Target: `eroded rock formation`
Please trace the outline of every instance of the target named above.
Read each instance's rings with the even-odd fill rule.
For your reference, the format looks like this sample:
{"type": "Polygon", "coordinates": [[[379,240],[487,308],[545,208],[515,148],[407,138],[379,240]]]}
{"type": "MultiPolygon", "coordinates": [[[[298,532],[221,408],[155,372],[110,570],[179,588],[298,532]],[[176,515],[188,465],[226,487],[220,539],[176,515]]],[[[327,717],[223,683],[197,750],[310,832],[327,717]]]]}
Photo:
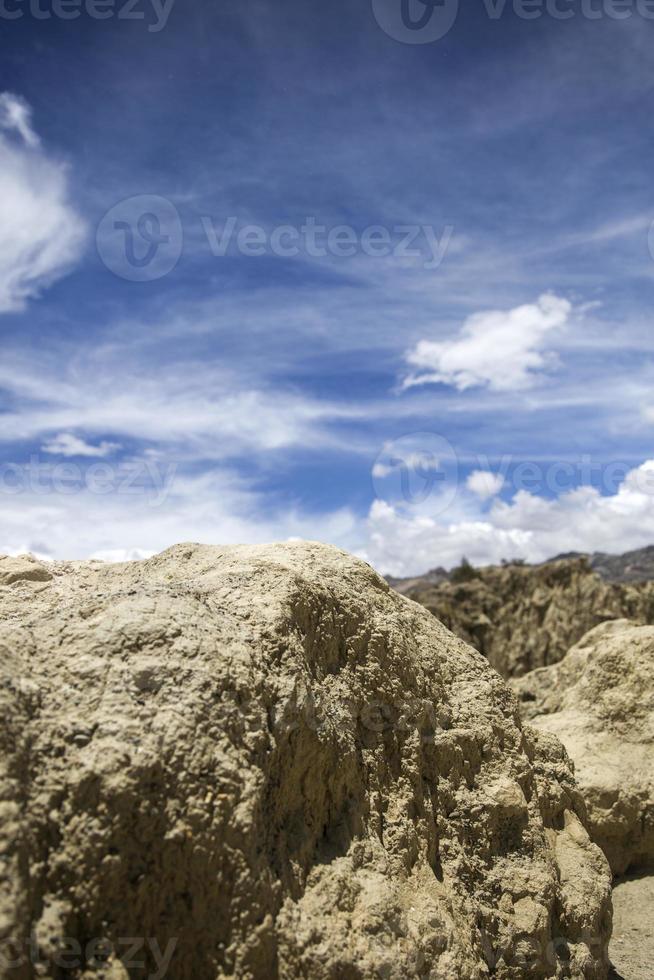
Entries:
{"type": "Polygon", "coordinates": [[[513,564],[469,570],[466,580],[457,580],[456,570],[453,574],[454,580],[435,581],[415,579],[394,583],[396,588],[426,607],[451,630],[481,651],[505,678],[520,676],[534,669],[558,662],[583,635],[603,621],[625,618],[642,623],[654,623],[654,582],[607,582],[595,571],[586,557],[563,559],[536,566],[513,564]]]}
{"type": "Polygon", "coordinates": [[[578,783],[587,804],[590,830],[593,838],[603,849],[615,874],[621,874],[630,869],[654,867],[654,627],[637,626],[627,621],[613,621],[600,625],[586,635],[559,664],[537,670],[511,683],[521,699],[522,714],[541,731],[555,734],[561,739],[574,763],[578,783]]]}
{"type": "Polygon", "coordinates": [[[148,561],[106,566],[99,563],[56,563],[35,574],[34,563],[24,562],[18,576],[0,561],[0,808],[0,976],[5,979],[167,976],[173,980],[306,978],[312,980],[531,978],[604,978],[610,917],[609,866],[584,829],[584,807],[563,748],[552,735],[522,726],[513,694],[481,655],[454,637],[425,610],[395,593],[368,566],[334,549],[304,543],[255,548],[178,546],[148,561]]]}

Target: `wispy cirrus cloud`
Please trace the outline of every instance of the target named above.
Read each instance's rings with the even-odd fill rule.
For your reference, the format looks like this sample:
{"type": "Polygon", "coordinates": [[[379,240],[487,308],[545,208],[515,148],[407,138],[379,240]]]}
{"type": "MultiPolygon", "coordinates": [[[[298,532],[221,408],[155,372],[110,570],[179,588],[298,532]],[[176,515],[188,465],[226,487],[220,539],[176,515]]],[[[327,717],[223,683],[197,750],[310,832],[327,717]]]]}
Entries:
{"type": "Polygon", "coordinates": [[[151,349],[132,349],[128,343],[94,347],[79,347],[69,359],[66,348],[59,349],[56,356],[26,358],[22,353],[7,351],[0,367],[0,394],[13,405],[0,414],[0,443],[40,442],[45,453],[66,456],[107,456],[121,446],[117,439],[175,454],[177,460],[217,460],[239,455],[274,453],[289,448],[337,445],[343,441],[329,432],[329,422],[356,418],[363,410],[346,402],[309,397],[290,387],[272,386],[264,377],[240,375],[202,357],[162,358],[154,371],[150,365],[151,349]]]}
{"type": "Polygon", "coordinates": [[[65,165],[45,151],[32,125],[31,110],[26,102],[18,96],[5,92],[0,95],[0,182],[3,186],[0,201],[0,313],[21,310],[29,298],[36,296],[46,286],[64,274],[81,255],[85,233],[84,224],[70,200],[69,173],[65,165]]]}
{"type": "Polygon", "coordinates": [[[121,448],[120,444],[104,441],[94,445],[71,433],[60,433],[45,442],[41,448],[45,454],[67,457],[82,457],[103,458],[110,455],[121,448]]]}

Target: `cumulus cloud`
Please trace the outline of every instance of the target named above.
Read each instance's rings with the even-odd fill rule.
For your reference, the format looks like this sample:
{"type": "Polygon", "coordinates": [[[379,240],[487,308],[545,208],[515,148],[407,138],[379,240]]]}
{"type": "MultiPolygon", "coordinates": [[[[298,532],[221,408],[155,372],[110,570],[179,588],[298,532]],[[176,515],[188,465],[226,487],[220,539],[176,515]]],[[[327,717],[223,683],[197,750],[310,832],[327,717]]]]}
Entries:
{"type": "Polygon", "coordinates": [[[22,99],[7,92],[0,94],[0,181],[3,191],[0,200],[0,313],[21,310],[28,299],[38,294],[41,289],[63,275],[80,256],[84,239],[84,225],[69,200],[69,179],[66,167],[45,151],[32,127],[30,107],[22,99]]]}
{"type": "Polygon", "coordinates": [[[477,470],[469,474],[466,482],[467,488],[474,494],[483,500],[491,498],[499,494],[504,484],[504,479],[502,475],[498,474],[494,474],[486,470],[477,470]]]}
{"type": "Polygon", "coordinates": [[[42,451],[48,454],[69,457],[90,457],[103,458],[121,448],[120,444],[106,441],[102,441],[97,445],[93,445],[70,433],[60,433],[42,445],[42,451]]]}
{"type": "Polygon", "coordinates": [[[519,558],[534,562],[544,561],[556,554],[570,551],[619,553],[649,544],[654,540],[654,460],[650,460],[626,473],[616,493],[604,495],[591,486],[583,486],[549,499],[521,490],[508,502],[496,500],[488,513],[471,513],[461,519],[458,513],[449,520],[447,514],[434,518],[425,513],[408,516],[382,500],[374,502],[368,517],[368,542],[365,556],[384,573],[398,575],[414,575],[440,565],[452,568],[464,555],[475,564],[495,563],[505,559],[519,558]]]}
{"type": "Polygon", "coordinates": [[[520,390],[532,385],[540,372],[545,371],[554,361],[552,352],[546,350],[551,334],[567,324],[573,309],[568,300],[546,292],[533,304],[528,304],[506,311],[487,311],[474,314],[465,321],[458,336],[453,339],[442,341],[421,340],[407,355],[407,362],[418,371],[406,378],[405,387],[429,383],[440,383],[452,386],[460,390],[482,386],[498,391],[520,390]]]}

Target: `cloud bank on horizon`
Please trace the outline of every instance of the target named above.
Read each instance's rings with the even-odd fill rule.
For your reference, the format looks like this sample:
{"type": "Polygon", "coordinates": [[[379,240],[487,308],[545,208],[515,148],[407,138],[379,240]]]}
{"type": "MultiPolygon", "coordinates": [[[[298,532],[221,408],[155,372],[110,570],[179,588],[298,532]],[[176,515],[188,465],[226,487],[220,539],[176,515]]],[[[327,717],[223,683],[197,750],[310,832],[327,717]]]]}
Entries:
{"type": "MultiPolygon", "coordinates": [[[[554,500],[519,489],[507,502],[493,495],[491,506],[483,513],[466,507],[465,493],[459,503],[461,513],[453,520],[439,520],[426,514],[407,516],[383,501],[373,503],[368,519],[369,559],[388,574],[401,577],[415,574],[415,570],[434,567],[434,556],[438,556],[438,563],[447,568],[457,565],[463,556],[477,565],[496,563],[503,558],[541,562],[556,555],[572,551],[585,552],[601,551],[619,554],[654,541],[654,459],[626,472],[615,493],[606,496],[593,486],[583,486],[563,492],[554,500]]],[[[484,474],[490,483],[494,475],[484,474]]]]}
{"type": "Polygon", "coordinates": [[[24,22],[25,38],[7,54],[11,90],[0,93],[0,332],[0,552],[116,560],[150,554],[184,539],[227,543],[303,537],[325,540],[361,554],[382,572],[404,576],[460,561],[539,560],[569,550],[625,551],[654,541],[654,345],[650,323],[654,268],[647,235],[652,222],[645,92],[654,87],[650,50],[632,23],[493,25],[495,44],[502,44],[502,71],[484,24],[462,18],[446,38],[421,53],[386,37],[365,13],[344,4],[312,11],[292,0],[292,9],[226,12],[201,4],[198,27],[178,18],[143,46],[122,24],[86,24],[97,64],[91,69],[71,31],[60,31],[60,46],[70,48],[65,89],[54,60],[35,59],[32,41],[39,24],[24,22]],[[93,246],[94,230],[107,227],[134,267],[147,270],[148,255],[166,246],[170,228],[154,211],[121,218],[122,201],[166,200],[180,228],[179,255],[160,277],[125,276],[93,246]],[[339,248],[269,251],[308,219],[324,228],[339,248]],[[235,247],[221,256],[202,233],[209,226],[218,238],[231,219],[260,242],[257,253],[235,247]],[[92,93],[113,64],[131,84],[96,98],[72,98],[84,79],[92,93]],[[404,246],[413,228],[444,243],[438,264],[404,246]],[[192,52],[203,73],[184,74],[192,52]],[[344,246],[349,231],[366,249],[344,246]],[[307,84],[289,90],[289,73],[307,84]],[[597,66],[610,63],[611,85],[597,66]]]}

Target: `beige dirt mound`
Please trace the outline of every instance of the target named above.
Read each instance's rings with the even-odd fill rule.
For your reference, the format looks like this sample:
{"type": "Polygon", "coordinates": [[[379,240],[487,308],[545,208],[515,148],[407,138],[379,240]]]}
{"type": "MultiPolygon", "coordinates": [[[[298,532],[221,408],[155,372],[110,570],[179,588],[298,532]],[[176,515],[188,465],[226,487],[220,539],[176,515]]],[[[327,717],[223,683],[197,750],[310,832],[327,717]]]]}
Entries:
{"type": "Polygon", "coordinates": [[[565,753],[555,738],[521,726],[514,696],[482,656],[454,637],[425,610],[395,593],[368,566],[335,549],[307,543],[259,547],[178,546],[150,560],[119,565],[59,562],[0,585],[0,976],[5,980],[166,976],[174,980],[367,980],[606,977],[611,912],[609,868],[583,827],[584,811],[565,753]]]}
{"type": "Polygon", "coordinates": [[[654,627],[638,626],[623,620],[602,624],[587,634],[559,664],[538,670],[512,683],[521,700],[523,715],[540,730],[554,734],[561,739],[574,763],[577,780],[586,802],[592,838],[603,848],[615,874],[623,874],[626,870],[654,864],[654,627]]]}

